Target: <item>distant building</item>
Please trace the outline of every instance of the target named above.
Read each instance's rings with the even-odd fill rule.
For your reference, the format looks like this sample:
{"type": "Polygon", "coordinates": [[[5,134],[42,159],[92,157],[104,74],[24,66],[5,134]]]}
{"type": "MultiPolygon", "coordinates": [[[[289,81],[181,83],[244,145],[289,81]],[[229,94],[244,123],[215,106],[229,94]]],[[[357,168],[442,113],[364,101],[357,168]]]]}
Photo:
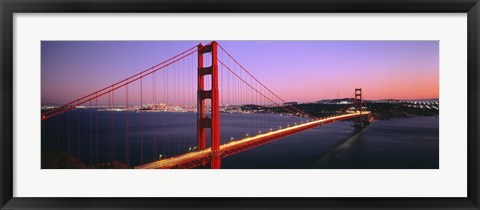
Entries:
{"type": "Polygon", "coordinates": [[[287,102],[282,104],[285,106],[286,105],[298,105],[298,102],[287,102]]]}

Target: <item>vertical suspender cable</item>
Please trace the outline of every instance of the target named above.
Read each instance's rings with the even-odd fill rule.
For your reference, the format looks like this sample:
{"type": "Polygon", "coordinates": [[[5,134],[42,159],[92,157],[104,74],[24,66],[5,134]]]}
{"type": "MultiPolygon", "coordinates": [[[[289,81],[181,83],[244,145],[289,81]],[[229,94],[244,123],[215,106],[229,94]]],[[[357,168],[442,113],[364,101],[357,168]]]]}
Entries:
{"type": "MultiPolygon", "coordinates": [[[[126,101],[125,101],[126,125],[125,129],[126,131],[125,144],[126,156],[125,160],[127,165],[129,165],[129,129],[129,99],[128,95],[129,93],[128,84],[126,86],[126,101]]],[[[126,81],[128,82],[128,80],[126,81]]]]}
{"type": "Polygon", "coordinates": [[[116,109],[115,105],[114,94],[113,87],[112,89],[112,121],[112,160],[115,160],[115,134],[116,136],[115,127],[115,113],[116,109]]]}
{"type": "Polygon", "coordinates": [[[77,151],[78,157],[80,160],[81,155],[80,154],[81,151],[80,146],[80,109],[81,108],[77,107],[77,134],[78,132],[77,139],[77,151]]]}
{"type": "Polygon", "coordinates": [[[98,103],[97,92],[95,95],[95,107],[96,123],[96,162],[100,161],[99,160],[99,141],[98,124],[98,103]]]}
{"type": "Polygon", "coordinates": [[[91,164],[93,160],[92,157],[92,102],[90,99],[89,104],[89,108],[88,106],[89,112],[89,160],[91,164]]]}
{"type": "Polygon", "coordinates": [[[139,110],[140,118],[140,128],[141,132],[140,141],[140,161],[142,165],[143,163],[143,77],[141,77],[140,80],[140,106],[139,110]]]}

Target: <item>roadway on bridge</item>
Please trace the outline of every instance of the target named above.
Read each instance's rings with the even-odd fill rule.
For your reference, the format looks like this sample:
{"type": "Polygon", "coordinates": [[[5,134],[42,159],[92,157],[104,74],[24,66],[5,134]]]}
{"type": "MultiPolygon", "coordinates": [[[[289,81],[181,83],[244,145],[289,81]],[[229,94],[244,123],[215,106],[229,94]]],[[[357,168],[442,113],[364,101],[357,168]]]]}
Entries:
{"type": "MultiPolygon", "coordinates": [[[[243,145],[247,145],[270,138],[273,136],[277,137],[276,139],[283,137],[315,127],[321,125],[323,125],[343,120],[350,119],[366,115],[368,116],[371,113],[368,111],[360,112],[355,112],[347,114],[339,115],[310,121],[302,124],[296,125],[281,129],[250,137],[220,145],[220,153],[228,153],[229,151],[233,154],[237,152],[231,152],[243,145]]],[[[174,168],[181,163],[207,158],[212,155],[211,147],[200,151],[194,151],[184,154],[169,158],[163,159],[142,165],[136,167],[134,168],[141,169],[153,169],[170,168],[174,168]]],[[[253,148],[254,146],[250,147],[253,148]]]]}

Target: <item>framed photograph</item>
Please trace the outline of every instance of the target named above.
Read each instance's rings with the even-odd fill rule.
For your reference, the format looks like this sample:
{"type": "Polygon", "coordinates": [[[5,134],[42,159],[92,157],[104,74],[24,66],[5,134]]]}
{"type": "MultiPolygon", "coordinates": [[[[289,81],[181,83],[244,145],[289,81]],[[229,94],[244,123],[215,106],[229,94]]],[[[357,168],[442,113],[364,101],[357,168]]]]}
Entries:
{"type": "Polygon", "coordinates": [[[335,209],[479,209],[478,160],[479,5],[477,0],[391,1],[253,1],[249,2],[237,1],[47,1],[1,1],[1,66],[1,209],[117,209],[208,209],[213,208],[232,209],[303,208],[335,209]]]}

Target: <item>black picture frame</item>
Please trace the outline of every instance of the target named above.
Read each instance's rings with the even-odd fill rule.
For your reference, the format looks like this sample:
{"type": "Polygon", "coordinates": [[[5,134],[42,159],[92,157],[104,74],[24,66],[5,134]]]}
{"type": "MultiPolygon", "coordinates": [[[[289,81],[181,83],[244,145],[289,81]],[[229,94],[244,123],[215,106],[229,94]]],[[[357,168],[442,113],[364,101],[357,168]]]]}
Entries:
{"type": "Polygon", "coordinates": [[[76,0],[0,0],[1,16],[1,83],[0,87],[1,109],[0,116],[1,120],[0,133],[1,137],[0,152],[1,163],[0,168],[0,206],[4,209],[66,209],[70,208],[87,209],[209,209],[217,208],[224,209],[271,209],[275,208],[302,209],[312,208],[319,209],[370,209],[374,208],[385,209],[479,209],[479,146],[478,142],[479,132],[479,73],[479,20],[480,6],[478,0],[339,0],[335,1],[325,0],[193,0],[94,0],[87,1],[76,0]],[[84,13],[149,13],[158,12],[167,13],[208,12],[249,13],[264,12],[271,13],[286,12],[313,13],[322,12],[337,13],[341,12],[370,13],[467,13],[468,23],[468,151],[468,196],[464,198],[39,198],[13,197],[13,155],[12,151],[13,139],[13,75],[13,13],[84,13]]]}

